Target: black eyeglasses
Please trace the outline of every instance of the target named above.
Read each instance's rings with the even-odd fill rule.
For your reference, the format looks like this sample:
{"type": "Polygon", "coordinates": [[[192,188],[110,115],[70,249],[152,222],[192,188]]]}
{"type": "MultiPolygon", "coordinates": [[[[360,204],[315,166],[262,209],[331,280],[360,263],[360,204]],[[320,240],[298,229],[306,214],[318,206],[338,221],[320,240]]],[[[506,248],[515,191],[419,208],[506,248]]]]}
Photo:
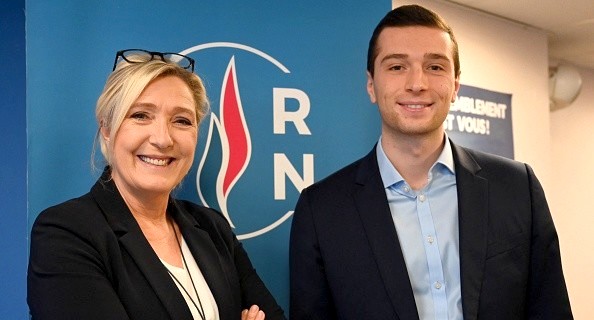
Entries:
{"type": "Polygon", "coordinates": [[[119,60],[121,58],[129,63],[142,63],[154,60],[155,59],[159,59],[165,62],[175,63],[181,67],[192,72],[194,71],[195,60],[190,57],[177,53],[149,51],[141,49],[129,49],[125,50],[121,50],[117,52],[112,71],[115,70],[119,60]]]}

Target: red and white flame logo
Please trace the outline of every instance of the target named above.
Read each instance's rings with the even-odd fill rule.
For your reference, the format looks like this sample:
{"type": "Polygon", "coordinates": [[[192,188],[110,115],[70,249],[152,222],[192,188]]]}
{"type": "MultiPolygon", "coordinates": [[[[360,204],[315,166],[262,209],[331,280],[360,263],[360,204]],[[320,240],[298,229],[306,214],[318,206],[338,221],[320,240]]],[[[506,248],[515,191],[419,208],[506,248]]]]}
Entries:
{"type": "MultiPolygon", "coordinates": [[[[235,65],[235,58],[232,57],[227,67],[221,89],[220,106],[220,120],[216,114],[211,114],[209,131],[208,135],[207,148],[203,154],[199,171],[201,171],[203,162],[208,154],[208,149],[212,136],[212,130],[216,129],[221,139],[222,151],[222,161],[220,170],[217,177],[216,186],[216,192],[218,203],[222,213],[227,219],[232,227],[235,227],[230,217],[227,207],[227,203],[230,192],[247,167],[251,157],[251,141],[249,131],[244,114],[238,87],[235,65]]],[[[202,195],[199,194],[204,204],[206,202],[202,195]]]]}
{"type": "MultiPolygon", "coordinates": [[[[219,108],[219,114],[211,113],[209,122],[202,125],[208,125],[208,130],[205,147],[199,165],[196,179],[198,195],[202,203],[206,206],[210,206],[200,187],[201,176],[205,173],[204,169],[209,153],[212,140],[214,136],[220,137],[221,155],[221,162],[219,171],[216,177],[216,199],[220,210],[234,229],[235,227],[229,211],[229,200],[233,188],[245,172],[249,165],[252,153],[252,142],[248,125],[245,119],[235,62],[235,56],[232,56],[229,61],[222,81],[219,108]]],[[[182,54],[187,54],[205,49],[227,47],[247,51],[263,58],[277,67],[284,73],[290,73],[288,69],[275,59],[260,50],[244,45],[235,43],[220,42],[199,45],[180,52],[182,54]]],[[[246,234],[237,235],[240,240],[258,236],[275,228],[284,222],[293,214],[289,211],[277,220],[263,228],[246,234]]]]}
{"type": "Polygon", "coordinates": [[[248,128],[245,119],[237,83],[237,76],[235,70],[235,59],[232,57],[226,70],[221,91],[220,122],[213,113],[212,118],[219,130],[223,151],[221,169],[218,176],[216,186],[216,192],[219,206],[233,228],[234,226],[227,211],[227,202],[230,191],[248,166],[251,155],[251,141],[248,128]]]}

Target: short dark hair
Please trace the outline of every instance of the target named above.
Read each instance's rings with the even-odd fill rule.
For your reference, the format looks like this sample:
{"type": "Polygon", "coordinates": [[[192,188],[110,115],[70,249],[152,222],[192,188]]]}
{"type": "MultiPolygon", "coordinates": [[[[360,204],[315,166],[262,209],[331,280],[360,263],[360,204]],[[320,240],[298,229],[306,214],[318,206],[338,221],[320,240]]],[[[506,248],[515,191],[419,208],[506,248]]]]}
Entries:
{"type": "Polygon", "coordinates": [[[436,13],[419,5],[405,5],[394,9],[387,13],[375,28],[369,43],[367,61],[367,70],[373,77],[374,71],[374,62],[378,55],[377,48],[377,40],[381,32],[388,27],[402,27],[421,26],[440,29],[449,34],[453,44],[453,55],[455,76],[459,76],[460,72],[459,49],[452,28],[447,24],[443,18],[436,13]]]}

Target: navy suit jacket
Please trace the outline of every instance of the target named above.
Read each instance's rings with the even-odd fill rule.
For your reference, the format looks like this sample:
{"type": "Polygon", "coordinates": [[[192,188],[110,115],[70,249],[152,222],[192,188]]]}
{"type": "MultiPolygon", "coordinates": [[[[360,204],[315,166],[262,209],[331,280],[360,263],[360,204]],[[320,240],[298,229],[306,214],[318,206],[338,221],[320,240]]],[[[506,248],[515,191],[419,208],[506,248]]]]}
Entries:
{"type": "MultiPolygon", "coordinates": [[[[105,173],[88,194],[48,209],[39,215],[32,229],[30,257],[28,275],[28,302],[33,319],[139,319],[143,320],[158,319],[192,319],[190,311],[183,297],[143,234],[113,182],[101,182],[108,177],[105,173]]],[[[255,304],[265,311],[267,319],[284,319],[283,313],[255,271],[246,253],[232,232],[225,218],[216,211],[185,201],[171,199],[167,211],[177,223],[186,242],[207,282],[219,308],[220,319],[239,320],[241,310],[255,304]]]]}
{"type": "MultiPolygon", "coordinates": [[[[419,319],[405,263],[381,178],[374,149],[365,157],[304,190],[297,204],[293,219],[290,243],[290,316],[291,320],[310,319],[419,319]]],[[[462,306],[465,320],[480,319],[573,319],[561,265],[558,239],[542,187],[529,166],[519,162],[462,148],[452,143],[457,183],[462,306]]]]}

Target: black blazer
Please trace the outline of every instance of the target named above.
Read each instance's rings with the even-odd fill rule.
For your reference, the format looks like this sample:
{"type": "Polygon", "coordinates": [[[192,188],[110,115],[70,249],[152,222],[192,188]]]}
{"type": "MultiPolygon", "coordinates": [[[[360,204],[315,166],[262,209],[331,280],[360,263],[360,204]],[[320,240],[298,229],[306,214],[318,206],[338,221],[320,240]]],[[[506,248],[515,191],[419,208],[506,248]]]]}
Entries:
{"type": "MultiPolygon", "coordinates": [[[[104,182],[108,174],[104,174],[88,194],[47,209],[39,215],[32,229],[30,257],[28,273],[28,294],[27,299],[33,319],[145,319],[193,319],[183,297],[143,234],[113,182],[104,182]]],[[[283,312],[256,273],[246,253],[232,232],[225,218],[216,211],[185,201],[171,199],[167,210],[176,222],[207,282],[218,305],[220,319],[239,320],[241,310],[255,304],[265,311],[267,319],[284,319],[283,312]]]]}
{"type": "MultiPolygon", "coordinates": [[[[291,320],[310,319],[419,319],[405,263],[381,179],[374,148],[367,156],[304,190],[297,204],[292,224],[290,246],[290,316],[291,320]]],[[[542,188],[530,167],[515,161],[462,148],[452,143],[458,194],[460,263],[463,316],[465,320],[482,319],[573,319],[561,266],[558,239],[542,188]]]]}

